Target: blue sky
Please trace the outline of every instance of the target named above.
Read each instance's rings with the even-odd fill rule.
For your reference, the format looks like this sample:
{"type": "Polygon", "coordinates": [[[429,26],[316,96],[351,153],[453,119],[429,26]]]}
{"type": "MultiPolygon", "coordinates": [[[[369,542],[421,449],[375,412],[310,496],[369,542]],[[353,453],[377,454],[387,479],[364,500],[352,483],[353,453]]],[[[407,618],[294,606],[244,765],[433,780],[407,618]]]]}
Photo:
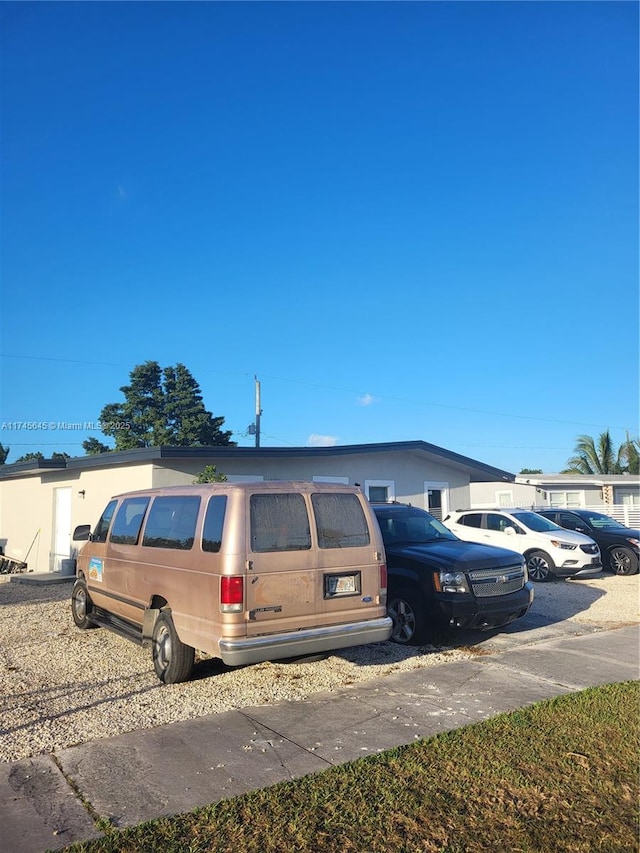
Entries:
{"type": "Polygon", "coordinates": [[[254,443],[245,430],[254,418],[254,374],[262,381],[262,445],[347,444],[421,439],[513,472],[527,467],[562,470],[579,434],[610,430],[616,443],[638,430],[638,5],[624,2],[376,3],[4,3],[2,7],[2,376],[0,442],[11,447],[9,463],[28,451],[80,453],[88,432],[57,427],[59,423],[96,422],[104,403],[120,401],[132,367],[151,358],[166,367],[182,361],[199,381],[207,408],[224,419],[240,446],[254,443]],[[15,429],[20,422],[55,424],[57,429],[15,429]]]}

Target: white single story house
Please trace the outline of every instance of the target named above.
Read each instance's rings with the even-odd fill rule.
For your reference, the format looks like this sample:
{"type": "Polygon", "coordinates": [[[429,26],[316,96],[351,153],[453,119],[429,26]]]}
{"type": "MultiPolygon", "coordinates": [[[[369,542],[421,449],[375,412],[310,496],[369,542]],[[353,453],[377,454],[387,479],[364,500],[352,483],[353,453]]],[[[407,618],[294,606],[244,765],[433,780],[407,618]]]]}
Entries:
{"type": "Polygon", "coordinates": [[[371,501],[399,500],[424,508],[441,518],[452,508],[470,505],[470,484],[497,481],[511,486],[514,475],[423,441],[400,442],[322,447],[149,447],[66,459],[43,459],[0,466],[0,543],[7,557],[26,562],[30,571],[59,571],[68,567],[62,562],[76,556],[71,534],[77,524],[95,524],[110,497],[123,492],[162,486],[189,484],[206,465],[213,465],[231,481],[264,480],[284,480],[333,481],[359,485],[371,501]]]}
{"type": "Polygon", "coordinates": [[[547,507],[586,508],[602,512],[633,528],[640,527],[640,476],[627,474],[606,475],[562,474],[540,474],[520,474],[510,483],[499,481],[493,483],[485,482],[471,482],[470,487],[470,508],[518,507],[537,508],[547,507]]]}

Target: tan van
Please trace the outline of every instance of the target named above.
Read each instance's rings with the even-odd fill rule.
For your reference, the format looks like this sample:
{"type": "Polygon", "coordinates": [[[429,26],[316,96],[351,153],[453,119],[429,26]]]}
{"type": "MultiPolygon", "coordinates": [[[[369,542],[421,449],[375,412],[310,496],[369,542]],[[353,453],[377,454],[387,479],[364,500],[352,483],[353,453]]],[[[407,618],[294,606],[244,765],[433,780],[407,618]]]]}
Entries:
{"type": "Polygon", "coordinates": [[[269,481],[169,487],[128,493],[111,499],[92,534],[88,524],[75,529],[74,540],[87,540],[78,559],[72,598],[72,617],[80,629],[103,624],[151,647],[155,671],[163,683],[176,683],[190,678],[196,648],[232,666],[293,657],[385,640],[391,635],[391,621],[386,615],[386,566],[380,530],[367,500],[357,487],[324,483],[269,481]]]}

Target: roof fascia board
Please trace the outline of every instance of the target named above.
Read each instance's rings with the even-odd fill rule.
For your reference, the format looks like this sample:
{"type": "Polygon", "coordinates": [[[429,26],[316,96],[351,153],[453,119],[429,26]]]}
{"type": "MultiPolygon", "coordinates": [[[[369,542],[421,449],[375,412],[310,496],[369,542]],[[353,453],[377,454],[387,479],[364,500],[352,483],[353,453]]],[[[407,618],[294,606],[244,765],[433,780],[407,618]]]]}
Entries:
{"type": "Polygon", "coordinates": [[[17,463],[7,466],[0,466],[0,477],[21,476],[26,473],[36,473],[46,467],[57,469],[82,469],[135,463],[156,462],[173,459],[226,458],[316,458],[397,452],[412,452],[425,455],[463,470],[469,475],[472,481],[513,481],[515,475],[423,441],[413,441],[378,443],[324,447],[238,447],[234,446],[190,447],[156,446],[109,452],[73,458],[68,460],[37,460],[41,463],[49,462],[53,464],[17,463]]]}

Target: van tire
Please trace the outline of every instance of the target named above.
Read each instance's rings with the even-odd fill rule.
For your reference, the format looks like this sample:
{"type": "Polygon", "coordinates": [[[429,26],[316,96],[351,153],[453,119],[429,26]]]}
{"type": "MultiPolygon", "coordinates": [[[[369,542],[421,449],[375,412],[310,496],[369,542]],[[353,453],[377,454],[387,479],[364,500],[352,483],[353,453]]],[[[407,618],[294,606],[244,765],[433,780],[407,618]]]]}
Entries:
{"type": "Polygon", "coordinates": [[[387,603],[387,612],[393,622],[391,637],[392,641],[402,645],[421,645],[425,640],[427,629],[427,615],[425,606],[421,600],[419,591],[403,588],[390,594],[387,603]]]}
{"type": "Polygon", "coordinates": [[[90,616],[93,606],[87,588],[85,580],[81,577],[76,580],[72,589],[71,602],[71,608],[73,620],[76,626],[83,630],[94,628],[98,626],[92,620],[90,616]]]}
{"type": "Polygon", "coordinates": [[[182,643],[178,636],[169,610],[164,610],[159,615],[154,626],[152,644],[152,652],[154,668],[159,679],[166,684],[175,684],[188,680],[193,670],[195,654],[195,649],[182,643]]]}

